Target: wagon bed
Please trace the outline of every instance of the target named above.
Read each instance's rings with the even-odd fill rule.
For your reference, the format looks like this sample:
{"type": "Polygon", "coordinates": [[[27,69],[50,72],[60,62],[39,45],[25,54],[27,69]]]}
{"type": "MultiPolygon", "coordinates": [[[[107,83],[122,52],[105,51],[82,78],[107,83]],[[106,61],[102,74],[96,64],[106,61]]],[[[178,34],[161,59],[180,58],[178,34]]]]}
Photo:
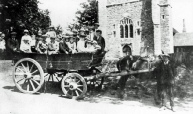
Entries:
{"type": "Polygon", "coordinates": [[[13,62],[15,63],[20,60],[24,58],[30,58],[35,60],[40,64],[44,71],[45,73],[48,69],[57,70],[68,70],[66,71],[75,70],[73,71],[82,70],[88,70],[90,67],[90,63],[92,62],[93,58],[93,54],[91,53],[84,53],[66,54],[56,54],[48,55],[44,54],[30,53],[14,53],[13,55],[13,62]]]}

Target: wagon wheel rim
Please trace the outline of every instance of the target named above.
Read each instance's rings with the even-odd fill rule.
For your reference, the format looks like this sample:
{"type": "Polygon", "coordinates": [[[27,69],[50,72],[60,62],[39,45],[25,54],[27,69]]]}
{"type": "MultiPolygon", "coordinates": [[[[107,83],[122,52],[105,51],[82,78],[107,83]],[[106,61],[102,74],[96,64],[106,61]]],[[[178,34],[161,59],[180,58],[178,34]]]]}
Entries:
{"type": "Polygon", "coordinates": [[[73,97],[78,98],[83,98],[87,90],[87,86],[85,81],[83,77],[80,75],[76,73],[70,73],[66,75],[62,80],[61,86],[62,88],[63,93],[67,96],[73,98],[73,97]]]}
{"type": "Polygon", "coordinates": [[[34,93],[38,92],[41,88],[42,84],[43,86],[44,80],[43,71],[39,63],[32,59],[28,58],[24,59],[23,59],[17,62],[14,67],[14,72],[13,76],[14,82],[16,86],[21,92],[26,93],[34,93]]]}

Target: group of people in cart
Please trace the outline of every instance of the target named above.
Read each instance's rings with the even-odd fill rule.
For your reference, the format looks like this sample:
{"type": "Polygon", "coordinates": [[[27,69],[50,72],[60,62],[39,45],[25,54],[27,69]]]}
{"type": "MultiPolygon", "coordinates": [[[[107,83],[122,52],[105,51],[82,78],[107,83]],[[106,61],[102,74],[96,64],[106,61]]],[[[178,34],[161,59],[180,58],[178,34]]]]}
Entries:
{"type": "Polygon", "coordinates": [[[92,40],[87,38],[87,36],[83,30],[76,32],[78,31],[74,31],[68,34],[62,34],[61,36],[57,36],[54,30],[53,31],[54,27],[52,26],[49,27],[49,32],[48,32],[45,34],[40,34],[39,32],[38,36],[34,38],[29,35],[29,32],[26,28],[23,32],[24,35],[22,36],[21,41],[20,43],[16,38],[17,33],[12,31],[10,36],[11,36],[7,41],[5,45],[5,41],[1,38],[0,40],[0,44],[4,42],[1,46],[5,46],[0,50],[4,50],[6,46],[8,52],[18,52],[27,53],[31,53],[50,54],[48,55],[55,54],[63,53],[66,54],[71,54],[83,52],[87,52],[92,53],[99,54],[99,55],[104,52],[105,46],[105,41],[103,37],[102,36],[102,31],[100,30],[96,30],[92,39],[92,40]]]}

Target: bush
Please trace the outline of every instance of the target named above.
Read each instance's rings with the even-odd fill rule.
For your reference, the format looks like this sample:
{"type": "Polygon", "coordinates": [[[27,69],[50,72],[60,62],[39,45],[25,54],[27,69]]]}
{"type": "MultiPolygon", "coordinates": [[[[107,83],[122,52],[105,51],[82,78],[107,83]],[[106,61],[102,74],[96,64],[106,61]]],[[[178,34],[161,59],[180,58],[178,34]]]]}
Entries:
{"type": "Polygon", "coordinates": [[[183,65],[178,66],[175,70],[175,83],[174,94],[176,97],[183,98],[187,96],[188,94],[188,85],[190,81],[189,82],[190,78],[190,72],[186,66],[182,64],[183,65]]]}

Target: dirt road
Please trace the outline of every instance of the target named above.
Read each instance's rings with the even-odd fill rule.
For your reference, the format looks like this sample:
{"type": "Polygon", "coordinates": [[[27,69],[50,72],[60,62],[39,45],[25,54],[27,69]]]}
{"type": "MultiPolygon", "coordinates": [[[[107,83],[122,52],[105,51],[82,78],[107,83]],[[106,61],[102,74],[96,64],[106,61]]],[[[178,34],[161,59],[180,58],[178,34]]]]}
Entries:
{"type": "MultiPolygon", "coordinates": [[[[62,92],[60,88],[56,85],[57,86],[50,85],[50,89],[46,93],[36,94],[25,94],[20,92],[16,89],[12,80],[12,74],[11,76],[12,69],[10,61],[0,62],[0,72],[1,70],[0,77],[0,114],[121,114],[128,114],[130,113],[135,114],[139,114],[168,113],[166,114],[175,113],[182,114],[193,113],[193,96],[182,100],[175,98],[176,112],[173,112],[170,110],[159,111],[159,106],[154,105],[153,98],[144,98],[141,100],[128,96],[127,100],[122,101],[114,96],[110,95],[108,91],[102,94],[98,93],[92,96],[79,101],[71,99],[68,99],[62,96],[62,92]]],[[[189,86],[193,88],[193,84],[189,86]]]]}

